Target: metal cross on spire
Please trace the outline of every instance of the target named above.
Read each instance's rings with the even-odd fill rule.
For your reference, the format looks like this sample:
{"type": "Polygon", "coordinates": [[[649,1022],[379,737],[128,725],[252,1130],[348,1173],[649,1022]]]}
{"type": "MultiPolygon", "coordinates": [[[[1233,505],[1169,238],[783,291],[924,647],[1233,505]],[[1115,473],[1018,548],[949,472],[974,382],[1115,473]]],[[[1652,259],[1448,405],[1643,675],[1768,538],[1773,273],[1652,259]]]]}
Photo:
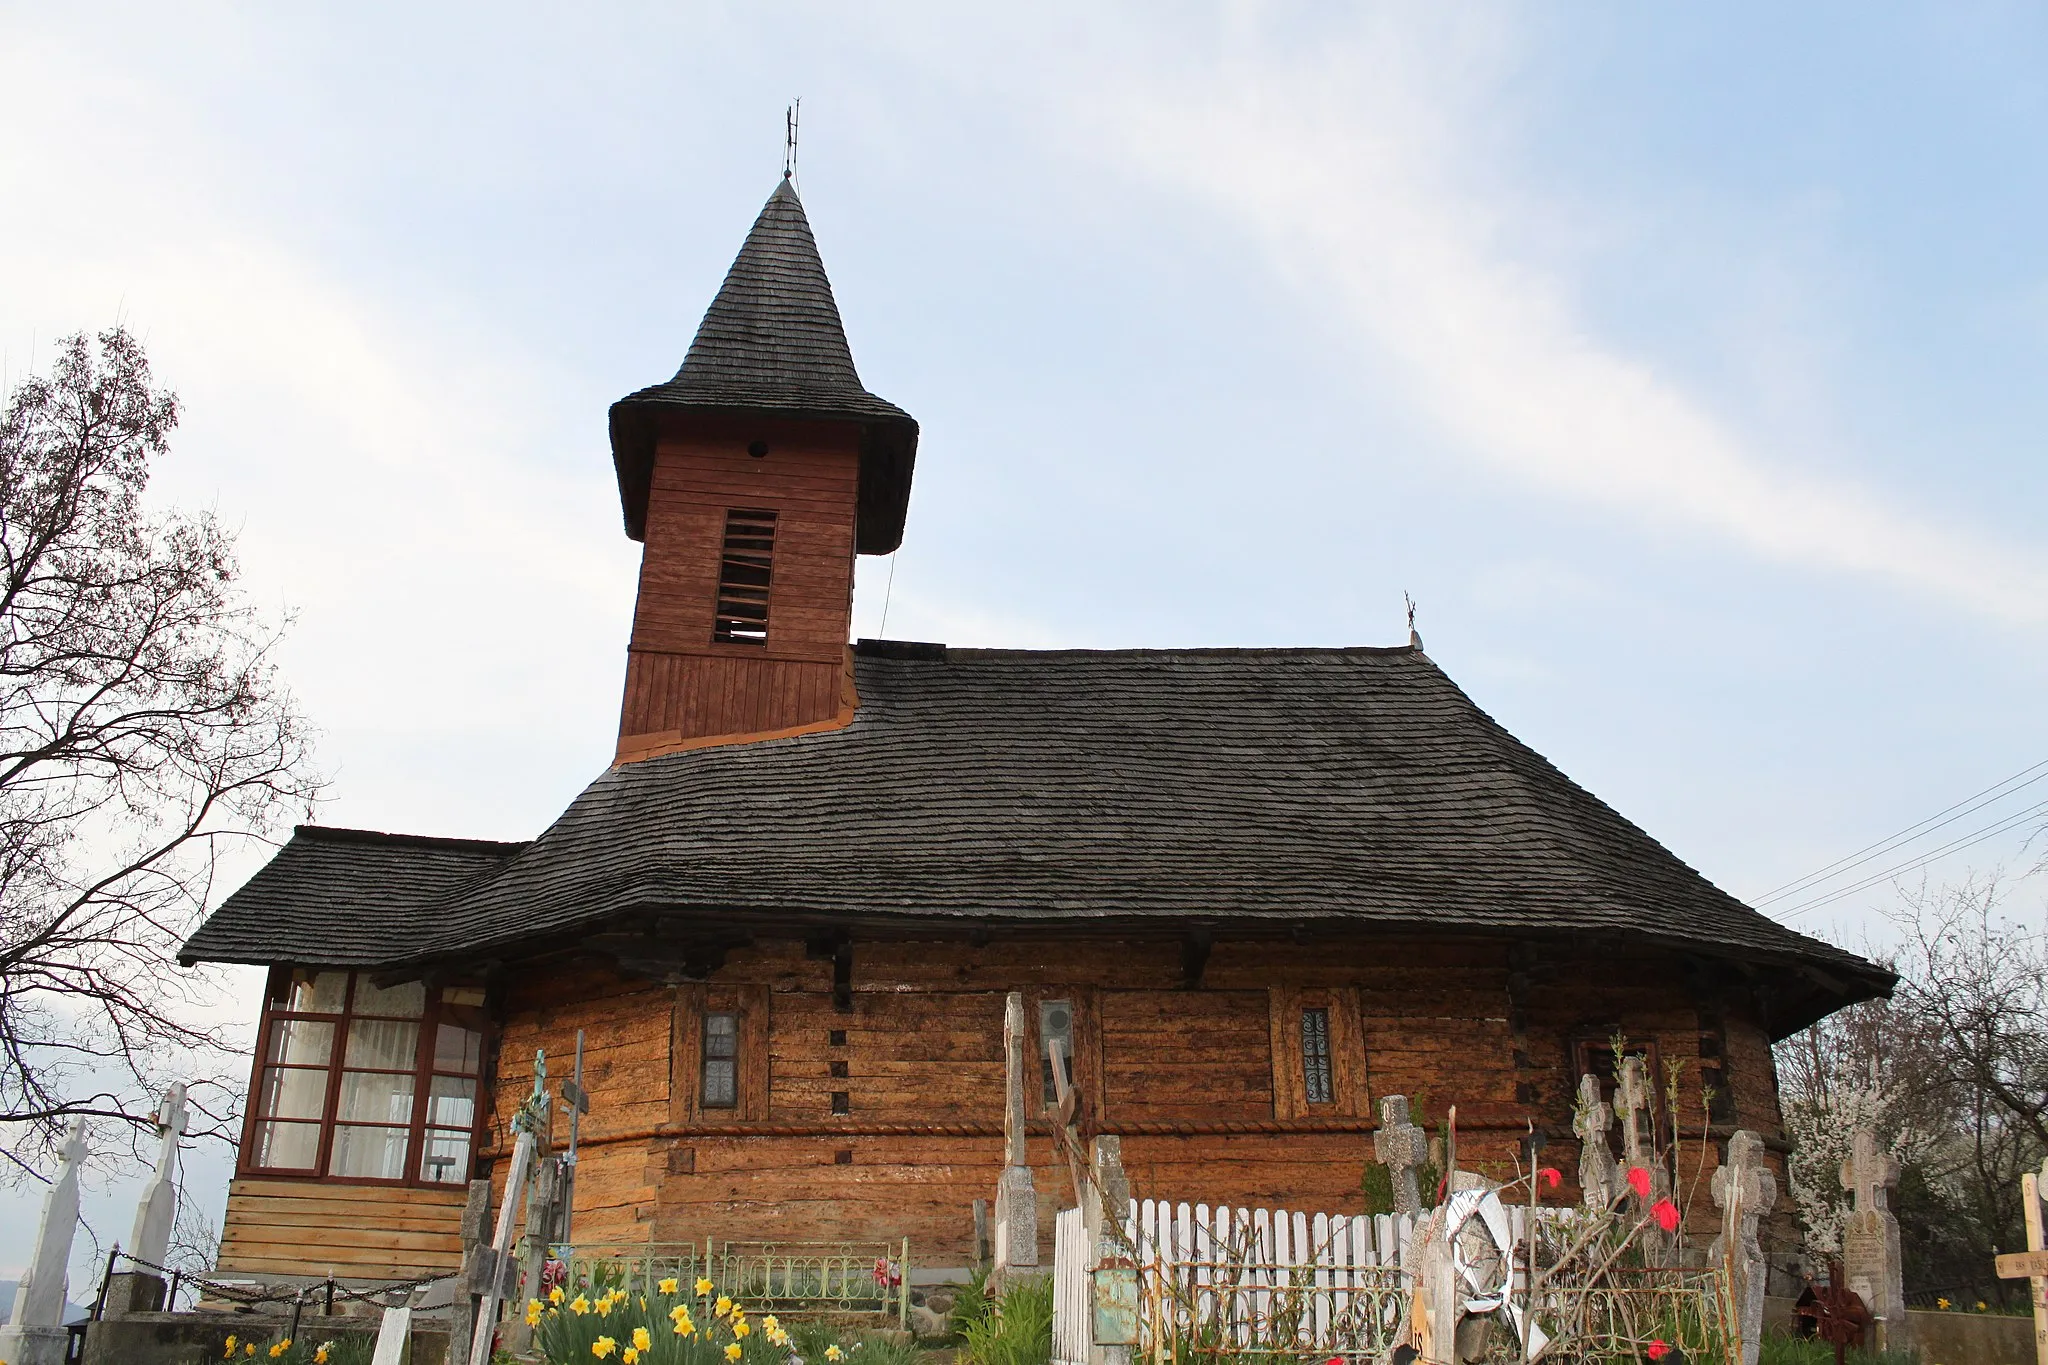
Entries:
{"type": "Polygon", "coordinates": [[[786,126],[784,176],[785,180],[793,180],[796,165],[800,118],[800,108],[801,102],[800,97],[793,101],[786,111],[786,126]]]}

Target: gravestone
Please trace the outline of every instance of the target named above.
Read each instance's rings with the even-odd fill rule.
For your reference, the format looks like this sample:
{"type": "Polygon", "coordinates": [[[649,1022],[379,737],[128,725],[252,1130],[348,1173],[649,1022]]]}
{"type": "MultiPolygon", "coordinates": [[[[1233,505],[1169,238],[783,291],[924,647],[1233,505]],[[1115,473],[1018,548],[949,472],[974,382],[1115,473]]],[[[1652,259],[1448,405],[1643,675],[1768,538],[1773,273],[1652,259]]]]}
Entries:
{"type": "Polygon", "coordinates": [[[68,1334],[63,1324],[67,1287],[67,1269],[79,1208],[78,1174],[86,1153],[83,1118],[73,1120],[59,1149],[60,1168],[48,1191],[28,1270],[17,1288],[8,1324],[0,1329],[0,1359],[11,1365],[62,1365],[67,1356],[68,1334]]]}
{"type": "Polygon", "coordinates": [[[1609,1135],[1614,1119],[1614,1109],[1603,1099],[1598,1078],[1589,1074],[1582,1076],[1578,1109],[1572,1125],[1581,1142],[1579,1173],[1583,1201],[1590,1209],[1603,1210],[1610,1208],[1626,1188],[1609,1144],[1609,1135]]]}
{"type": "MultiPolygon", "coordinates": [[[[1654,1081],[1642,1056],[1627,1056],[1620,1063],[1618,1090],[1622,1115],[1624,1180],[1628,1169],[1641,1168],[1649,1173],[1650,1185],[1648,1195],[1636,1195],[1631,1188],[1631,1210],[1640,1219],[1656,1204],[1671,1197],[1670,1177],[1658,1155],[1654,1138],[1654,1081]]],[[[1651,1222],[1638,1233],[1638,1241],[1649,1265],[1668,1265],[1675,1262],[1678,1237],[1651,1222]]]]}
{"type": "Polygon", "coordinates": [[[1900,1233],[1897,1220],[1888,1207],[1888,1194],[1902,1176],[1901,1163],[1880,1148],[1875,1132],[1861,1127],[1853,1134],[1851,1156],[1842,1164],[1840,1177],[1843,1188],[1854,1193],[1854,1208],[1844,1223],[1842,1238],[1844,1274],[1850,1289],[1861,1297],[1880,1330],[1879,1346],[1890,1350],[1904,1346],[1907,1320],[1903,1292],[1900,1233]]]}
{"type": "Polygon", "coordinates": [[[155,1119],[160,1148],[150,1179],[141,1194],[131,1235],[125,1247],[136,1268],[109,1276],[104,1307],[104,1315],[113,1317],[174,1307],[164,1302],[167,1282],[155,1268],[165,1264],[179,1203],[179,1141],[190,1125],[185,1085],[177,1082],[168,1089],[155,1119]]]}
{"type": "Polygon", "coordinates": [[[1130,1208],[1130,1183],[1122,1162],[1120,1136],[1097,1135],[1091,1145],[1088,1183],[1082,1206],[1085,1236],[1093,1254],[1090,1264],[1090,1365],[1129,1365],[1137,1335],[1137,1275],[1123,1235],[1130,1208]]]}
{"type": "Polygon", "coordinates": [[[1028,1049],[1023,995],[1012,991],[1005,1003],[1004,1038],[1006,1079],[1004,1120],[1005,1164],[995,1197],[995,1240],[992,1277],[998,1284],[1012,1270],[1035,1270],[1039,1265],[1037,1197],[1026,1148],[1026,1082],[1032,1072],[1025,1067],[1028,1049]]]}
{"type": "Polygon", "coordinates": [[[1722,1231],[1710,1248],[1708,1265],[1727,1269],[1742,1349],[1741,1365],[1757,1365],[1760,1353],[1767,1270],[1758,1235],[1760,1221],[1777,1202],[1776,1177],[1763,1165],[1763,1141],[1756,1133],[1740,1129],[1729,1138],[1727,1163],[1714,1172],[1711,1185],[1712,1201],[1723,1211],[1722,1231]]]}
{"type": "Polygon", "coordinates": [[[1385,1095],[1380,1100],[1380,1123],[1373,1140],[1376,1159],[1388,1167],[1396,1214],[1420,1218],[1422,1207],[1417,1170],[1428,1160],[1428,1139],[1426,1131],[1411,1122],[1407,1098],[1403,1095],[1385,1095]]]}
{"type": "Polygon", "coordinates": [[[460,1225],[460,1236],[463,1253],[461,1268],[452,1290],[450,1342],[452,1352],[473,1338],[475,1313],[482,1282],[487,1282],[491,1260],[489,1244],[491,1180],[481,1179],[469,1181],[465,1206],[460,1225]]]}

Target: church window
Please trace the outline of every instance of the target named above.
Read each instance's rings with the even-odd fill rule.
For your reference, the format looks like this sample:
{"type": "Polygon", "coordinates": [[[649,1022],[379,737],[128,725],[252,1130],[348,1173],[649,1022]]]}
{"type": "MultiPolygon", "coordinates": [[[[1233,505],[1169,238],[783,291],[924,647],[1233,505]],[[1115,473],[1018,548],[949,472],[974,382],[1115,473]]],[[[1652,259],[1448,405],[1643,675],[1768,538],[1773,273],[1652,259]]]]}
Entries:
{"type": "Polygon", "coordinates": [[[475,987],[428,988],[420,981],[380,985],[364,973],[300,970],[279,973],[266,1008],[245,1169],[366,1181],[461,1183],[469,1179],[477,1116],[476,1094],[482,1067],[482,995],[475,987]]]}
{"type": "Polygon", "coordinates": [[[1330,1046],[1329,1010],[1325,1007],[1301,1010],[1300,1028],[1305,1100],[1312,1104],[1326,1104],[1334,1101],[1334,1088],[1330,1046]]]}
{"type": "Polygon", "coordinates": [[[706,1108],[737,1108],[738,1015],[733,1012],[707,1012],[703,1018],[702,1051],[702,1105],[706,1108]]]}
{"type": "Polygon", "coordinates": [[[773,554],[777,515],[773,510],[731,509],[726,516],[714,628],[715,642],[763,644],[767,642],[773,554]]]}

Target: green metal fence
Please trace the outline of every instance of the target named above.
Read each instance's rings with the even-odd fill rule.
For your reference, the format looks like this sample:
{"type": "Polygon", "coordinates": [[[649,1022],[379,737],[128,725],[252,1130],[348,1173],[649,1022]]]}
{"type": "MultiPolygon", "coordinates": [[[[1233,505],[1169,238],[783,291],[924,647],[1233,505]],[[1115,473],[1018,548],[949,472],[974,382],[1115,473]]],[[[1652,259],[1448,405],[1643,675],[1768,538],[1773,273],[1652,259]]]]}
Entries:
{"type": "Polygon", "coordinates": [[[571,1286],[607,1282],[652,1293],[662,1279],[674,1278],[686,1286],[703,1277],[756,1313],[871,1320],[906,1328],[908,1319],[910,1245],[907,1238],[898,1243],[722,1241],[708,1238],[701,1241],[594,1244],[559,1249],[571,1286]]]}

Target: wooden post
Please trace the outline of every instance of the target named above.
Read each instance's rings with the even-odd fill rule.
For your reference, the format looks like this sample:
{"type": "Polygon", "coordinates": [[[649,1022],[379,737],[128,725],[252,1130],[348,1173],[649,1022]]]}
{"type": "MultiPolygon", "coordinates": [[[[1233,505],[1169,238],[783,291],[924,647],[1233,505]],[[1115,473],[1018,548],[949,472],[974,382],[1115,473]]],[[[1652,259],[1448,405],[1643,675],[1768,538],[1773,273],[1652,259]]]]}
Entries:
{"type": "Polygon", "coordinates": [[[514,1117],[513,1125],[517,1133],[512,1160],[492,1242],[492,1277],[477,1314],[468,1365],[488,1365],[504,1283],[504,1269],[510,1253],[515,1213],[533,1161],[538,1134],[546,1118],[545,1053],[537,1052],[533,1093],[514,1117]]]}
{"type": "MultiPolygon", "coordinates": [[[[2022,1176],[2022,1186],[2025,1226],[2030,1253],[2044,1251],[2044,1227],[2039,1179],[2033,1172],[2022,1176]]],[[[2038,1275],[2030,1276],[2030,1283],[2037,1365],[2048,1365],[2048,1276],[2038,1275]]]]}

